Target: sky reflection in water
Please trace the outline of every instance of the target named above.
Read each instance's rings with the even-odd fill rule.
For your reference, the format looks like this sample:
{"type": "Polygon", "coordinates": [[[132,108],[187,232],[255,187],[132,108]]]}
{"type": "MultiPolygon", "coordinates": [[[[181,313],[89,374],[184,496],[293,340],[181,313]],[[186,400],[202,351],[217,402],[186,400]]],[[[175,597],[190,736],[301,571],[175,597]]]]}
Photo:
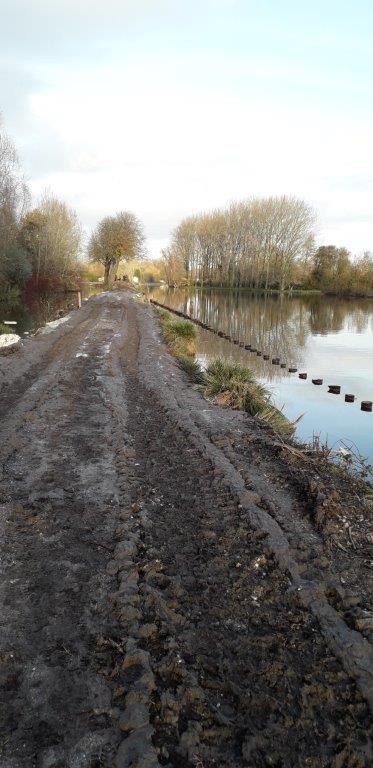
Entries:
{"type": "Polygon", "coordinates": [[[248,365],[270,388],[277,405],[282,407],[289,418],[294,419],[303,414],[297,429],[297,436],[303,441],[311,441],[314,433],[320,436],[321,441],[338,448],[341,440],[352,441],[361,453],[373,464],[373,414],[360,411],[360,400],[373,400],[373,300],[349,300],[315,295],[290,297],[273,295],[261,296],[248,293],[232,294],[222,291],[192,292],[176,290],[166,293],[157,291],[156,297],[173,307],[186,311],[214,327],[221,329],[271,356],[279,356],[281,361],[308,373],[308,379],[304,381],[282,369],[206,331],[199,331],[197,354],[202,363],[216,356],[224,356],[248,365]],[[328,384],[340,384],[342,389],[339,397],[328,393],[328,384]],[[344,393],[353,393],[356,397],[355,404],[344,403],[344,393]],[[323,386],[312,385],[312,378],[324,378],[323,386]]]}

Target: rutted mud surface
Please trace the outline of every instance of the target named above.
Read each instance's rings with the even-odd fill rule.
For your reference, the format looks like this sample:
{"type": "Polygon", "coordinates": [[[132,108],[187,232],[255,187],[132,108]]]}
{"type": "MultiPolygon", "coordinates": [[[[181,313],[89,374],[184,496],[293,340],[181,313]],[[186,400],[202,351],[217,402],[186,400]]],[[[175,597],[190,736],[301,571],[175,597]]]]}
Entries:
{"type": "Polygon", "coordinates": [[[291,474],[250,420],[207,403],[179,370],[162,345],[150,309],[137,304],[131,295],[117,293],[96,297],[47,339],[32,339],[24,350],[7,359],[2,393],[0,508],[1,517],[0,768],[123,768],[260,766],[358,768],[372,764],[372,659],[368,584],[358,552],[335,549],[323,535],[291,474]],[[364,625],[347,619],[347,607],[367,619],[364,625]]]}

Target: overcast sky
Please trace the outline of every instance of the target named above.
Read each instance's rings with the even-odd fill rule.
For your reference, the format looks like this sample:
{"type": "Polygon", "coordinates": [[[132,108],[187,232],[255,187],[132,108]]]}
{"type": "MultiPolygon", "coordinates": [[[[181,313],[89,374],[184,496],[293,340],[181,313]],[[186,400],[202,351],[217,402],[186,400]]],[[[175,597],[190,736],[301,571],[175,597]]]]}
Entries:
{"type": "Polygon", "coordinates": [[[372,54],[373,0],[151,0],[0,0],[0,106],[6,127],[18,147],[25,172],[35,198],[48,187],[77,209],[87,234],[102,216],[124,209],[133,210],[145,223],[150,254],[157,255],[173,227],[186,215],[254,195],[295,194],[314,204],[319,214],[319,241],[348,246],[354,253],[373,248],[373,59],[372,54]]]}

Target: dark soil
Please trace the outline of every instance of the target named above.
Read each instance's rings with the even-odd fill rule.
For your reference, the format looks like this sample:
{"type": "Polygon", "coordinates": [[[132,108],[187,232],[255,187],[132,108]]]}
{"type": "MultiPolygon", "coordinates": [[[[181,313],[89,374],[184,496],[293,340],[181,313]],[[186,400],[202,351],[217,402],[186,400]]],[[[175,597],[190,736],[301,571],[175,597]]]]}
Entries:
{"type": "Polygon", "coordinates": [[[29,340],[20,351],[1,361],[0,523],[1,529],[0,768],[191,768],[251,766],[361,768],[372,764],[373,677],[370,534],[368,515],[358,486],[312,466],[278,446],[278,439],[247,416],[206,402],[163,346],[152,310],[124,292],[96,296],[55,332],[29,340]]]}

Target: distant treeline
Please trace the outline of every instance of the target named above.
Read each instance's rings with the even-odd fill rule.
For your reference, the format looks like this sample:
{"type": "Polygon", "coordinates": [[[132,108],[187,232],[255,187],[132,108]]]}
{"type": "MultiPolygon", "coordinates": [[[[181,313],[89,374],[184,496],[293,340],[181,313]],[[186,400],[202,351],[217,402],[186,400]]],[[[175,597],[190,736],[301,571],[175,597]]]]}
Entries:
{"type": "Polygon", "coordinates": [[[23,177],[15,147],[0,125],[0,296],[4,298],[19,291],[27,283],[38,288],[56,287],[65,284],[76,277],[78,273],[78,259],[81,247],[81,229],[76,213],[51,193],[45,193],[36,207],[32,207],[30,194],[23,177]]]}
{"type": "Polygon", "coordinates": [[[225,287],[232,289],[249,288],[257,290],[315,289],[340,294],[352,293],[365,295],[373,291],[373,257],[368,251],[358,258],[353,259],[347,249],[330,246],[315,247],[315,215],[311,207],[301,200],[291,197],[254,198],[248,201],[232,204],[229,208],[192,216],[183,220],[173,233],[170,247],[162,252],[166,282],[175,285],[185,283],[225,287]]]}
{"type": "Polygon", "coordinates": [[[23,177],[15,147],[0,124],[0,299],[3,303],[16,296],[25,287],[41,291],[49,291],[75,285],[81,277],[95,278],[103,272],[108,283],[114,280],[119,261],[142,257],[143,253],[143,236],[141,224],[132,213],[122,212],[102,220],[98,225],[89,242],[88,256],[99,264],[93,270],[82,258],[82,229],[76,212],[50,192],[45,193],[35,207],[31,203],[31,196],[23,177]]]}
{"type": "Polygon", "coordinates": [[[0,124],[0,298],[19,292],[25,285],[41,290],[63,287],[76,282],[84,274],[95,279],[102,274],[109,285],[114,281],[121,263],[140,259],[144,267],[136,266],[140,279],[162,279],[172,286],[185,283],[234,289],[247,288],[264,290],[315,289],[340,294],[368,295],[373,292],[373,257],[368,251],[354,260],[346,249],[333,246],[315,247],[315,214],[311,207],[301,200],[291,197],[256,198],[232,205],[226,209],[192,216],[183,220],[173,233],[170,247],[164,250],[160,261],[144,263],[144,235],[141,223],[130,211],[122,211],[101,220],[92,234],[88,246],[88,258],[92,263],[90,267],[82,261],[82,230],[76,212],[50,192],[44,194],[35,207],[31,203],[31,197],[20,167],[15,147],[0,124]]]}

